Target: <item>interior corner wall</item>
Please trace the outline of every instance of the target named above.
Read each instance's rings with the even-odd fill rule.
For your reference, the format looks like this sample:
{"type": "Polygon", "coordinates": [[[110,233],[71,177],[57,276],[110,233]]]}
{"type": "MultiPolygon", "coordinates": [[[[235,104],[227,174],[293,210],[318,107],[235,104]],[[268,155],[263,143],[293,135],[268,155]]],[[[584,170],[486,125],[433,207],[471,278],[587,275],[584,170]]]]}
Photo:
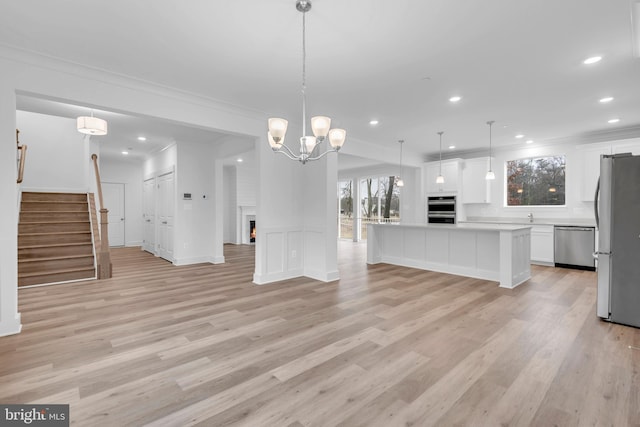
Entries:
{"type": "Polygon", "coordinates": [[[28,163],[25,164],[25,172],[22,187],[29,190],[73,192],[88,192],[90,184],[85,173],[86,167],[86,152],[85,145],[89,144],[82,134],[77,131],[74,119],[22,111],[16,111],[17,126],[20,131],[20,142],[28,146],[27,155],[28,163]]]}
{"type": "MultiPolygon", "coordinates": [[[[305,166],[271,150],[265,135],[256,140],[257,188],[256,216],[260,222],[257,228],[254,283],[261,284],[303,276],[303,227],[304,221],[302,204],[303,184],[302,176],[305,166]]],[[[291,135],[299,133],[298,129],[290,129],[291,135]]]]}
{"type": "Polygon", "coordinates": [[[182,265],[205,262],[220,262],[214,256],[215,231],[216,221],[222,221],[222,218],[216,218],[214,207],[214,198],[215,194],[214,181],[215,172],[213,144],[178,141],[177,146],[177,171],[176,175],[177,193],[175,220],[174,251],[176,265],[182,265]],[[183,198],[185,193],[191,193],[191,201],[183,198]]]}
{"type": "Polygon", "coordinates": [[[143,221],[142,214],[143,208],[142,204],[143,196],[143,167],[142,162],[119,161],[111,158],[102,158],[100,161],[101,182],[119,183],[123,183],[125,191],[125,246],[141,246],[143,241],[143,221]]]}

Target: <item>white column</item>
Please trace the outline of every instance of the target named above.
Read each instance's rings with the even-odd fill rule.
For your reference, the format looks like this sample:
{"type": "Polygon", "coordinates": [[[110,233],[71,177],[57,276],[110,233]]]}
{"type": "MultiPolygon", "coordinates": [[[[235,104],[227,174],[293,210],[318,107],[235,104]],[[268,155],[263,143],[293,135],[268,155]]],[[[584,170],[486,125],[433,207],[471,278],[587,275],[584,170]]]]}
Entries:
{"type": "MultiPolygon", "coordinates": [[[[15,133],[16,127],[16,101],[15,90],[11,87],[0,84],[0,146],[0,200],[7,204],[0,210],[0,336],[19,333],[21,329],[20,316],[17,310],[17,238],[18,204],[16,157],[15,133]]],[[[25,174],[29,173],[27,155],[25,169],[25,174]]]]}
{"type": "Polygon", "coordinates": [[[224,200],[223,177],[223,164],[221,159],[216,159],[214,162],[214,219],[215,217],[214,233],[213,263],[217,264],[225,262],[224,253],[224,200]]]}
{"type": "Polygon", "coordinates": [[[360,178],[356,177],[351,178],[352,186],[352,207],[353,229],[353,241],[357,243],[360,239],[360,229],[361,229],[359,220],[360,204],[360,194],[359,179],[360,178]]]}

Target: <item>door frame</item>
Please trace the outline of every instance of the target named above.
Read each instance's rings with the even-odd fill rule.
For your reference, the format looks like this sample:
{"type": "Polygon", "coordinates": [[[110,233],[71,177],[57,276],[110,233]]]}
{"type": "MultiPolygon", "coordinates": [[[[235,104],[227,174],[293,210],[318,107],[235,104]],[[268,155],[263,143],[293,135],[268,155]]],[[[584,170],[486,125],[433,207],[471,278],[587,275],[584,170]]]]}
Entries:
{"type": "MultiPolygon", "coordinates": [[[[101,181],[101,185],[104,189],[104,184],[111,185],[118,185],[122,187],[122,201],[121,199],[122,207],[122,245],[113,245],[113,239],[109,238],[110,247],[126,247],[126,217],[127,219],[126,210],[126,183],[122,182],[101,181]]],[[[109,227],[109,230],[112,230],[112,227],[109,227]]]]}

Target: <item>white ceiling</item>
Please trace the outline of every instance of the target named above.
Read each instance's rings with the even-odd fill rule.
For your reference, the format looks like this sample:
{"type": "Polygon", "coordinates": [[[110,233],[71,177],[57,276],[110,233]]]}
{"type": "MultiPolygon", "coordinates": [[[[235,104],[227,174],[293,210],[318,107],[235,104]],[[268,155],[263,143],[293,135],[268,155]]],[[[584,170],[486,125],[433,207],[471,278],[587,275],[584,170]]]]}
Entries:
{"type": "MultiPolygon", "coordinates": [[[[471,151],[488,146],[487,120],[495,120],[493,142],[495,146],[521,144],[526,139],[547,143],[568,138],[597,139],[598,135],[640,133],[640,59],[632,57],[631,0],[578,0],[534,1],[494,0],[473,1],[429,0],[313,0],[313,8],[307,15],[307,114],[327,114],[353,138],[386,146],[404,138],[406,151],[431,156],[438,150],[438,131],[444,130],[443,145],[456,144],[456,150],[471,151]],[[603,57],[601,62],[588,66],[581,61],[596,54],[603,57]],[[453,105],[447,99],[460,94],[463,100],[453,105]],[[601,105],[599,98],[613,96],[613,102],[601,105]],[[375,128],[367,123],[373,117],[381,122],[375,128]],[[621,118],[618,124],[606,123],[613,117],[621,118]],[[527,136],[521,140],[513,138],[519,132],[527,136]]],[[[3,3],[0,19],[0,44],[33,51],[198,94],[296,121],[301,120],[301,14],[295,8],[295,0],[210,0],[137,2],[114,0],[108,2],[25,0],[3,3]]],[[[158,140],[177,137],[154,121],[158,140]]],[[[131,141],[138,130],[131,127],[119,138],[131,141]]],[[[201,138],[219,138],[202,130],[201,138]]]]}

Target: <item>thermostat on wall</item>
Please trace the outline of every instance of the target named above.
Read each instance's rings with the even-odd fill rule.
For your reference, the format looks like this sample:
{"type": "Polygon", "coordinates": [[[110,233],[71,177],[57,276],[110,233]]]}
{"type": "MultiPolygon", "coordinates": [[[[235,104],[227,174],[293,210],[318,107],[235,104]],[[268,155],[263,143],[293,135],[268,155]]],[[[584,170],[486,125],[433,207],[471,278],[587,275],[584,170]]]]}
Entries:
{"type": "Polygon", "coordinates": [[[191,200],[192,198],[192,194],[190,193],[183,193],[183,199],[186,200],[191,200]]]}

